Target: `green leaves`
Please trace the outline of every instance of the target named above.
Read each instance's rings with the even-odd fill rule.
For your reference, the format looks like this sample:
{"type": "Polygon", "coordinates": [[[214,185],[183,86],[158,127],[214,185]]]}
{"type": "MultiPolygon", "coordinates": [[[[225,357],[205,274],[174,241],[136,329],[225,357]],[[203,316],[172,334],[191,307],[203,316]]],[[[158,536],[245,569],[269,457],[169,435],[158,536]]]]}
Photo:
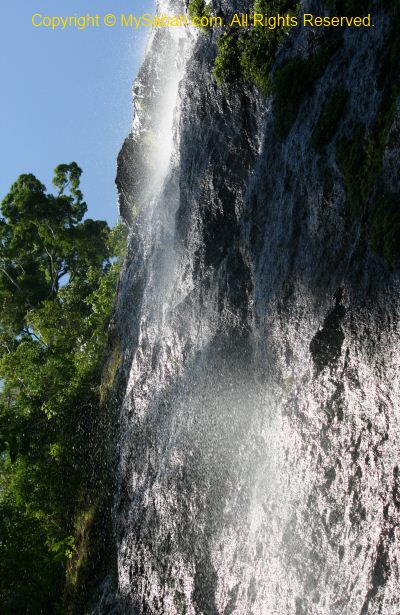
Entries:
{"type": "Polygon", "coordinates": [[[76,214],[76,222],[80,222],[87,209],[86,205],[83,201],[83,195],[79,188],[82,171],[78,165],[74,162],[67,164],[61,164],[56,167],[54,171],[53,186],[59,189],[59,196],[63,195],[67,189],[69,191],[74,200],[74,210],[76,214]]]}
{"type": "Polygon", "coordinates": [[[45,187],[31,174],[19,176],[2,203],[0,226],[0,431],[0,509],[6,512],[7,527],[3,527],[6,542],[0,537],[0,575],[8,566],[13,570],[0,581],[0,609],[2,613],[66,612],[61,603],[67,563],[79,558],[74,535],[76,520],[95,492],[101,446],[98,433],[101,375],[109,321],[113,306],[120,266],[126,240],[126,229],[119,225],[111,232],[106,222],[83,218],[86,208],[79,186],[81,170],[75,163],[56,166],[53,184],[59,190],[56,195],[47,193],[45,187]],[[30,588],[30,598],[25,591],[25,585],[30,588]]]}
{"type": "Polygon", "coordinates": [[[62,587],[64,572],[63,563],[55,561],[53,557],[49,557],[45,534],[41,522],[33,516],[26,512],[17,504],[12,496],[0,498],[0,598],[1,612],[5,615],[10,615],[42,613],[57,613],[57,605],[58,599],[54,594],[54,587],[62,587]]]}
{"type": "Polygon", "coordinates": [[[210,6],[206,4],[204,0],[190,0],[188,7],[188,14],[190,19],[205,17],[210,17],[210,6]]]}
{"type": "MultiPolygon", "coordinates": [[[[223,32],[217,40],[217,54],[215,59],[213,73],[218,85],[233,83],[241,79],[255,84],[265,95],[270,88],[271,67],[276,55],[278,48],[285,36],[291,29],[285,24],[270,28],[258,23],[249,27],[241,28],[233,25],[228,31],[223,32]]],[[[294,16],[298,9],[297,2],[293,0],[254,0],[252,9],[252,13],[272,16],[278,14],[282,16],[294,16]]]]}
{"type": "Polygon", "coordinates": [[[32,175],[21,175],[11,188],[1,205],[3,218],[0,222],[0,319],[17,328],[23,327],[27,312],[39,306],[42,301],[54,298],[59,288],[61,280],[76,276],[86,277],[89,268],[102,268],[109,255],[108,241],[109,229],[105,222],[90,220],[81,221],[87,208],[79,187],[81,169],[74,163],[56,166],[53,183],[58,189],[58,195],[48,194],[44,186],[32,175]]]}

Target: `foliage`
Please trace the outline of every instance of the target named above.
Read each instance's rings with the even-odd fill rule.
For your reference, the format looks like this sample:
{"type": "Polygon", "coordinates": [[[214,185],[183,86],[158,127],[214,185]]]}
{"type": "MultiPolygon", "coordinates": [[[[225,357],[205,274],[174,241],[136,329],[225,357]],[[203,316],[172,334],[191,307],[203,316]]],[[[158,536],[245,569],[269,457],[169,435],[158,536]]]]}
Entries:
{"type": "Polygon", "coordinates": [[[283,138],[287,137],[293,125],[297,118],[300,107],[305,97],[311,94],[317,80],[321,78],[333,54],[336,50],[341,39],[332,36],[321,44],[320,48],[313,56],[306,58],[293,58],[281,67],[276,70],[273,87],[274,91],[274,110],[277,132],[283,138]]]}
{"type": "Polygon", "coordinates": [[[0,320],[18,329],[23,322],[28,311],[38,306],[42,300],[54,298],[59,288],[60,282],[65,276],[82,277],[92,268],[98,268],[107,256],[106,240],[109,231],[105,222],[89,220],[81,221],[87,209],[79,188],[79,179],[81,171],[75,162],[70,165],[61,165],[55,169],[54,184],[58,191],[57,195],[47,194],[43,185],[31,174],[21,175],[13,185],[1,205],[3,218],[0,222],[0,320]]]}
{"type": "MultiPolygon", "coordinates": [[[[246,35],[242,38],[241,55],[240,60],[243,78],[253,82],[264,92],[268,90],[270,79],[270,71],[273,59],[274,59],[279,45],[289,30],[288,25],[280,25],[274,28],[269,28],[256,23],[256,26],[247,30],[246,35]]],[[[253,8],[254,13],[266,14],[273,15],[279,12],[283,16],[288,15],[293,15],[297,7],[297,3],[289,0],[283,1],[266,2],[266,0],[255,0],[253,8]]]]}
{"type": "Polygon", "coordinates": [[[348,92],[343,88],[337,88],[331,92],[326,101],[313,132],[312,137],[312,144],[316,151],[321,152],[323,148],[329,144],[336,133],[339,123],[343,116],[346,106],[348,98],[348,92]]]}
{"type": "Polygon", "coordinates": [[[0,602],[2,613],[29,614],[58,612],[58,597],[54,590],[61,587],[63,582],[63,567],[62,563],[49,556],[49,551],[46,545],[46,537],[41,521],[18,506],[11,494],[1,496],[0,503],[0,602]]]}
{"type": "MultiPolygon", "coordinates": [[[[290,28],[285,25],[278,25],[274,28],[269,28],[258,23],[250,28],[242,28],[234,27],[229,31],[224,32],[217,41],[217,54],[215,60],[213,74],[219,86],[224,82],[228,83],[239,79],[243,79],[254,83],[264,92],[268,91],[271,65],[279,45],[290,28]]],[[[282,16],[293,14],[297,7],[297,3],[293,0],[255,0],[253,7],[253,13],[273,15],[279,12],[282,16]]]]}
{"type": "MultiPolygon", "coordinates": [[[[206,4],[204,0],[190,0],[188,7],[188,14],[190,19],[196,18],[200,19],[203,17],[209,17],[210,13],[210,7],[206,4]]],[[[208,28],[200,26],[200,29],[205,30],[208,28]]]]}
{"type": "Polygon", "coordinates": [[[235,28],[230,31],[226,31],[221,34],[217,40],[217,54],[214,62],[213,75],[218,85],[235,82],[241,75],[239,36],[239,30],[235,28]]]}
{"type": "Polygon", "coordinates": [[[111,232],[105,222],[83,219],[86,208],[79,186],[81,171],[76,163],[56,167],[53,183],[58,192],[54,195],[47,193],[45,187],[32,175],[21,175],[1,204],[0,240],[0,379],[0,507],[4,513],[0,544],[0,571],[7,570],[7,574],[0,574],[0,611],[5,614],[66,612],[62,602],[67,562],[73,560],[77,551],[76,519],[97,495],[98,481],[102,480],[100,420],[100,381],[107,330],[116,288],[124,232],[119,226],[111,232]]]}

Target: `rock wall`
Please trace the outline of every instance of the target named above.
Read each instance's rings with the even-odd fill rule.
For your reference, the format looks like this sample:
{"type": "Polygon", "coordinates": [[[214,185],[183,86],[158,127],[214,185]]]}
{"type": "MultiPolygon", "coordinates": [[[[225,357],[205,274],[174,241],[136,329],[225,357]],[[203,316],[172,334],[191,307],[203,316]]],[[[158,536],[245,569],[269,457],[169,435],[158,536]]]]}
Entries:
{"type": "MultiPolygon", "coordinates": [[[[338,144],[351,139],[357,126],[363,124],[367,136],[374,131],[385,91],[381,83],[395,17],[376,3],[374,28],[345,30],[322,75],[298,103],[298,116],[285,139],[276,131],[276,96],[260,94],[249,82],[218,87],[212,75],[218,32],[196,32],[186,28],[158,30],[150,40],[145,61],[134,87],[135,111],[134,127],[119,156],[118,174],[121,214],[131,225],[130,242],[118,298],[117,325],[123,356],[124,403],[121,408],[118,448],[118,476],[114,512],[119,565],[117,596],[97,612],[182,615],[396,615],[400,612],[399,553],[400,484],[399,337],[399,270],[372,251],[367,209],[384,193],[399,194],[399,105],[385,137],[381,165],[360,216],[351,215],[345,173],[338,161],[338,144]],[[329,94],[338,86],[348,91],[346,107],[331,141],[319,152],[312,144],[314,131],[329,94]]],[[[310,58],[320,43],[316,30],[298,28],[283,40],[271,72],[294,58],[310,58]]],[[[168,15],[185,8],[167,2],[158,9],[168,15]]],[[[225,13],[234,6],[226,1],[213,8],[225,13]]]]}

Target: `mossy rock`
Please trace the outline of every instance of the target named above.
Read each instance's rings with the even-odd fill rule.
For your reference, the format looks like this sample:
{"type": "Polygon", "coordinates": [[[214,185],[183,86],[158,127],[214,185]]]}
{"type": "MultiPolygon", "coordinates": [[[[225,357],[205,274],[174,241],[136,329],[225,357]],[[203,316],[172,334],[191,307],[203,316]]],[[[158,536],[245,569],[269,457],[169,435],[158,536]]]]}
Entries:
{"type": "Polygon", "coordinates": [[[341,43],[341,37],[333,36],[326,40],[315,54],[307,58],[293,58],[276,70],[273,87],[274,95],[274,110],[277,132],[283,138],[287,137],[297,118],[301,104],[306,97],[312,94],[316,82],[322,77],[331,58],[341,43]]]}
{"type": "MultiPolygon", "coordinates": [[[[264,94],[268,92],[270,84],[271,67],[276,55],[277,49],[285,36],[291,29],[285,25],[280,25],[273,29],[258,24],[250,28],[233,27],[228,31],[223,32],[217,41],[217,53],[214,64],[213,74],[218,84],[237,82],[241,80],[256,84],[264,94]]],[[[274,0],[267,2],[263,0],[255,0],[252,9],[254,13],[273,15],[278,13],[282,15],[294,15],[297,10],[297,2],[293,0],[274,0]]]]}
{"type": "Polygon", "coordinates": [[[225,83],[231,83],[235,82],[241,77],[240,58],[239,35],[239,31],[235,29],[231,31],[222,33],[217,40],[217,52],[212,73],[218,85],[220,86],[225,83]]]}
{"type": "Polygon", "coordinates": [[[187,611],[187,607],[185,594],[177,590],[176,591],[174,595],[174,604],[179,615],[186,615],[187,611]]]}
{"type": "Polygon", "coordinates": [[[353,217],[360,217],[366,206],[372,191],[381,173],[383,157],[389,132],[394,120],[396,113],[397,86],[391,85],[384,93],[381,104],[370,132],[367,136],[364,124],[358,124],[355,128],[351,139],[343,139],[337,144],[336,159],[343,176],[349,208],[353,217]]]}
{"type": "Polygon", "coordinates": [[[112,388],[119,368],[121,363],[122,358],[120,349],[118,344],[116,342],[107,360],[103,373],[100,388],[100,399],[103,405],[106,401],[108,396],[112,388]]]}
{"type": "MultiPolygon", "coordinates": [[[[206,4],[204,0],[190,0],[188,7],[188,14],[190,19],[198,18],[199,20],[203,17],[210,17],[210,6],[206,4]]],[[[206,31],[207,27],[199,26],[199,30],[206,31]]]]}
{"type": "Polygon", "coordinates": [[[80,615],[87,612],[87,608],[95,595],[102,580],[106,575],[112,573],[116,565],[116,554],[113,542],[113,533],[111,523],[111,501],[109,496],[102,493],[99,499],[83,506],[76,519],[74,536],[75,542],[75,554],[68,562],[66,574],[66,583],[64,593],[64,601],[67,606],[66,611],[67,615],[80,615]]]}

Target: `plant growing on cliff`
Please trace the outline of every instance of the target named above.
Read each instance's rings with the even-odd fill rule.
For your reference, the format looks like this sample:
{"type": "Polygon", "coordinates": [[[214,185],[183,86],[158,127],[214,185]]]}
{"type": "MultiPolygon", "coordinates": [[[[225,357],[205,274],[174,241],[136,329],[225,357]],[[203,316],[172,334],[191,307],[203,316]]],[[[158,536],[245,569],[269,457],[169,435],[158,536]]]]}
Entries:
{"type": "Polygon", "coordinates": [[[77,548],[75,536],[76,519],[93,498],[98,497],[97,482],[102,480],[100,424],[100,387],[103,356],[119,270],[120,230],[111,231],[105,222],[83,218],[87,208],[79,187],[81,169],[74,163],[56,167],[53,183],[57,193],[51,195],[33,175],[21,175],[1,204],[0,238],[0,375],[2,386],[0,393],[0,506],[2,514],[0,548],[0,606],[3,614],[65,612],[62,600],[67,562],[73,558],[77,548]]]}
{"type": "MultiPolygon", "coordinates": [[[[247,30],[241,41],[241,54],[240,61],[242,74],[245,79],[254,82],[264,93],[268,90],[270,83],[270,70],[278,48],[284,37],[291,29],[285,24],[279,24],[272,28],[268,28],[258,23],[255,26],[247,30]]],[[[253,12],[259,14],[266,14],[272,16],[279,12],[283,16],[292,16],[297,10],[297,2],[288,0],[284,1],[267,2],[266,0],[255,0],[253,7],[253,12]]]]}
{"type": "Polygon", "coordinates": [[[305,97],[311,94],[316,82],[322,77],[331,58],[340,44],[341,38],[334,36],[328,36],[321,44],[318,50],[308,58],[301,58],[297,57],[290,60],[276,70],[273,83],[274,99],[273,107],[278,134],[283,138],[287,137],[293,125],[297,118],[300,107],[305,97]]]}
{"type": "Polygon", "coordinates": [[[241,76],[240,61],[239,30],[233,29],[229,32],[223,32],[217,40],[217,54],[214,62],[213,75],[218,85],[222,85],[224,83],[231,83],[235,81],[241,76]]]}
{"type": "Polygon", "coordinates": [[[400,90],[399,85],[394,83],[384,91],[381,103],[370,132],[366,134],[365,126],[361,124],[357,125],[350,139],[345,138],[338,143],[336,154],[337,162],[343,176],[349,208],[353,217],[359,217],[365,208],[372,191],[381,172],[383,156],[389,132],[394,120],[396,112],[397,97],[400,90]]]}
{"type": "MultiPolygon", "coordinates": [[[[190,0],[188,7],[188,14],[190,19],[196,18],[200,19],[203,17],[210,17],[210,7],[206,4],[204,0],[190,0]]],[[[200,28],[205,30],[208,28],[202,28],[200,25],[200,28]]]]}
{"type": "MultiPolygon", "coordinates": [[[[278,24],[274,27],[267,27],[257,23],[253,27],[247,28],[232,27],[229,31],[223,32],[217,41],[217,54],[215,60],[213,73],[217,83],[230,82],[240,79],[255,83],[263,92],[267,92],[270,81],[270,69],[279,45],[290,28],[284,24],[278,24]]],[[[273,0],[269,2],[265,0],[255,0],[252,9],[253,13],[273,15],[279,12],[282,16],[294,14],[297,8],[297,2],[290,0],[273,0]]]]}

